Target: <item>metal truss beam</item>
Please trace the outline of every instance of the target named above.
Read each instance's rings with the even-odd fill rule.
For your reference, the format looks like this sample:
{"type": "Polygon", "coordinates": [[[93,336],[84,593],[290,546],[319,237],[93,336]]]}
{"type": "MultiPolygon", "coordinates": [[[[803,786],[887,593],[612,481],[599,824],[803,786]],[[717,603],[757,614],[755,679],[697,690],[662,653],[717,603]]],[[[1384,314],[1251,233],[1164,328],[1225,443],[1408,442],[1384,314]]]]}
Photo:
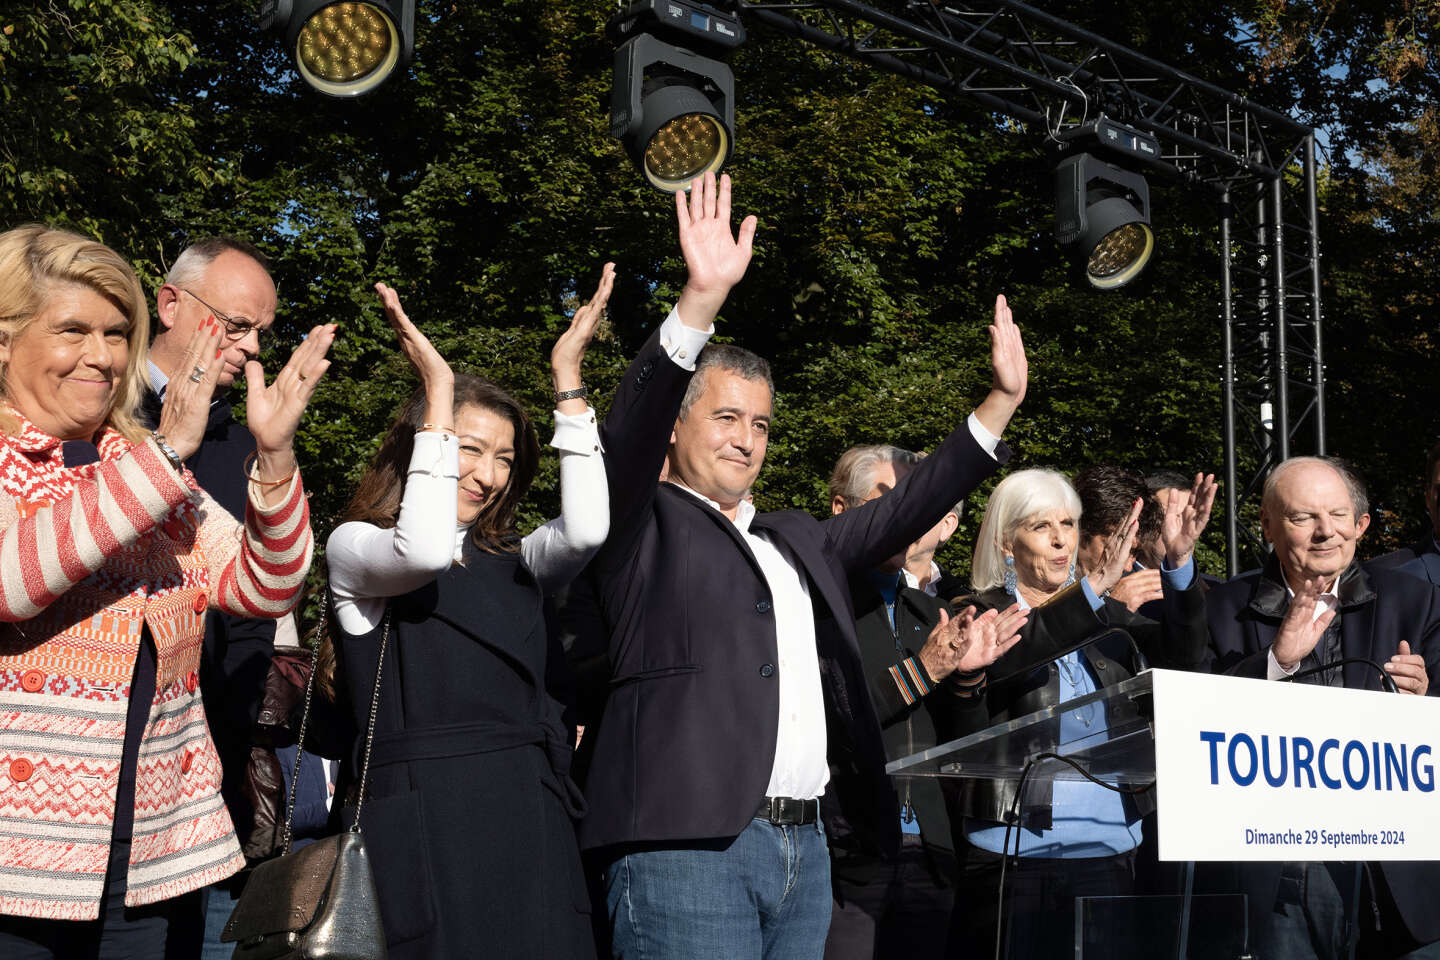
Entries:
{"type": "Polygon", "coordinates": [[[1163,155],[1152,167],[1186,183],[1214,190],[1219,195],[1228,565],[1231,575],[1264,556],[1255,525],[1258,494],[1271,467],[1303,446],[1320,455],[1326,451],[1314,138],[1312,129],[1233,93],[1016,0],[971,4],[911,0],[772,2],[730,0],[723,4],[752,20],[832,51],[1022,121],[1044,136],[1058,139],[1101,113],[1155,135],[1163,155]]]}

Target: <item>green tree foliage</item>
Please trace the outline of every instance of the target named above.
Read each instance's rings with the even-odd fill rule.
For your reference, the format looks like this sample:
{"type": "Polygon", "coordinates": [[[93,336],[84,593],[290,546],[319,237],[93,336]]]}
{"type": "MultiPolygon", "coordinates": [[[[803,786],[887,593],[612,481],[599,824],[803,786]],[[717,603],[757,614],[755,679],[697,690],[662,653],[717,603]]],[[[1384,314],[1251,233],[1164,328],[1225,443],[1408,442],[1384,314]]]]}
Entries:
{"type": "MultiPolygon", "coordinates": [[[[275,39],[257,34],[251,2],[164,3],[159,0],[55,0],[0,15],[0,216],[7,224],[37,218],[74,225],[116,245],[154,282],[187,239],[218,231],[246,235],[274,257],[282,304],[272,370],[312,324],[339,322],[335,361],[301,430],[301,454],[318,526],[328,529],[412,382],[368,286],[379,279],[397,286],[409,311],[458,367],[487,374],[516,392],[547,432],[549,347],[609,259],[620,268],[606,338],[593,347],[586,373],[602,412],[630,354],[663,317],[683,281],[670,200],[644,186],[606,130],[611,48],[602,31],[613,5],[592,0],[512,0],[459,4],[420,0],[415,64],[406,79],[356,103],[322,99],[296,79],[275,39]]],[[[1117,296],[1081,288],[1051,240],[1051,165],[1037,132],[759,29],[733,60],[737,81],[736,208],[760,216],[756,262],[726,308],[720,334],[770,357],[779,382],[776,429],[756,497],[763,507],[824,511],[829,467],[849,443],[881,441],[930,448],[982,397],[989,383],[986,326],[997,292],[1009,297],[1031,350],[1032,392],[1008,436],[1020,465],[1075,467],[1101,461],[1219,471],[1221,465],[1216,212],[1211,198],[1153,182],[1160,255],[1145,281],[1117,296]]],[[[1296,84],[1261,65],[1261,51],[1232,38],[1237,9],[1196,3],[1147,5],[1111,0],[1061,12],[1156,56],[1284,110],[1296,84]]],[[[1337,189],[1338,211],[1326,234],[1364,247],[1329,274],[1332,319],[1373,293],[1369,270],[1407,276],[1386,261],[1420,254],[1391,246],[1375,204],[1337,189]]],[[[1337,433],[1368,438],[1375,457],[1413,453],[1396,431],[1374,431],[1367,370],[1346,364],[1348,379],[1331,385],[1337,433]]],[[[530,526],[558,510],[557,470],[549,457],[524,518],[530,526]]],[[[941,561],[964,571],[980,516],[972,509],[941,561]]],[[[1374,334],[1405,354],[1419,337],[1411,312],[1374,334]]],[[[1200,552],[1218,573],[1223,545],[1218,519],[1200,552]]],[[[1395,511],[1395,526],[1415,519],[1410,502],[1395,511]]],[[[1433,387],[1415,389],[1415,417],[1433,387]]]]}

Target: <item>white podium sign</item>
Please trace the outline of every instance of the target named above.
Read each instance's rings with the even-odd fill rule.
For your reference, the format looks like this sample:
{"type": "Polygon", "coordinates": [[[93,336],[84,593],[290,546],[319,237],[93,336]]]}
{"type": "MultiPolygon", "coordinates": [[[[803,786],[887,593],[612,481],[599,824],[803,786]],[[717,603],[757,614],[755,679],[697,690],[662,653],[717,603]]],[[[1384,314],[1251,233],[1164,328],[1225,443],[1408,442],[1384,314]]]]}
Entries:
{"type": "Polygon", "coordinates": [[[1440,860],[1440,783],[1440,699],[1163,670],[1153,671],[1159,859],[1209,861],[1440,860]]]}

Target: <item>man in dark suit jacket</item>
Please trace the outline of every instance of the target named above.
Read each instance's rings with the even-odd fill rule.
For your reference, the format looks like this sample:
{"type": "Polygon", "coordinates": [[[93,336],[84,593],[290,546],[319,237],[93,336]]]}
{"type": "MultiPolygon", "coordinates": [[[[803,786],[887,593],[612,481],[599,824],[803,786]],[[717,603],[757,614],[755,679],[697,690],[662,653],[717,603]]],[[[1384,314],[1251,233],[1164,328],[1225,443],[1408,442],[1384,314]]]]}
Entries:
{"type": "MultiPolygon", "coordinates": [[[[1263,569],[1214,588],[1207,595],[1214,670],[1241,676],[1276,679],[1347,658],[1363,658],[1383,666],[1402,694],[1431,694],[1428,678],[1440,670],[1440,591],[1419,579],[1388,570],[1367,570],[1354,560],[1356,543],[1369,523],[1368,506],[1361,481],[1340,461],[1299,456],[1280,464],[1267,479],[1261,503],[1262,530],[1275,550],[1263,569]]],[[[1325,919],[1358,915],[1361,957],[1399,957],[1440,939],[1440,911],[1435,910],[1435,891],[1440,883],[1440,864],[1390,861],[1368,864],[1360,903],[1352,902],[1357,865],[1314,863],[1257,863],[1240,866],[1239,886],[1248,894],[1258,957],[1345,956],[1343,924],[1327,926],[1325,919]]],[[[1306,682],[1360,689],[1381,690],[1381,677],[1365,663],[1353,663],[1301,679],[1306,682]]]]}
{"type": "MultiPolygon", "coordinates": [[[[990,722],[985,700],[985,670],[1008,646],[1025,617],[1016,608],[997,632],[995,615],[977,621],[948,618],[945,599],[926,592],[914,574],[913,559],[920,557],[919,574],[930,579],[933,550],[954,531],[959,510],[954,507],[905,551],[850,579],[850,588],[865,679],[881,726],[887,759],[894,760],[982,728],[990,722]]],[[[957,877],[951,824],[939,783],[933,777],[899,779],[901,850],[899,859],[880,858],[856,839],[841,815],[828,815],[834,903],[824,960],[870,960],[874,957],[944,958],[957,877]]],[[[887,444],[851,447],[838,460],[830,480],[831,514],[838,515],[889,493],[922,459],[919,455],[887,444]]]]}
{"type": "Polygon", "coordinates": [[[599,730],[586,792],[590,810],[580,826],[582,844],[603,862],[614,955],[699,958],[820,957],[830,916],[829,864],[817,811],[819,795],[833,788],[850,823],[890,851],[898,846],[897,802],[883,771],[884,752],[855,637],[847,579],[903,549],[1009,455],[992,448],[1023,396],[1026,374],[1023,346],[1001,298],[991,336],[995,387],[983,405],[890,495],[822,523],[800,511],[758,514],[745,498],[764,462],[773,394],[765,361],[737,348],[707,347],[693,379],[691,367],[713,328],[711,321],[748,263],[754,219],[742,223],[738,244],[731,233],[728,178],[707,178],[677,197],[681,243],[690,275],[678,304],[626,372],[603,430],[611,503],[611,536],[589,568],[611,633],[612,689],[599,730]],[[654,483],[669,448],[669,482],[654,483]]]}
{"type": "MultiPolygon", "coordinates": [[[[247,362],[259,357],[262,337],[276,318],[277,296],[264,255],[251,244],[233,237],[200,239],[180,253],[156,295],[158,328],[149,353],[150,390],[143,402],[143,416],[152,426],[159,421],[163,394],[170,379],[192,375],[184,365],[189,340],[200,325],[213,319],[226,329],[218,362],[225,365],[217,383],[202,444],[185,463],[202,487],[235,517],[244,518],[248,483],[244,471],[245,460],[257,449],[253,434],[234,415],[228,394],[247,362]]],[[[244,788],[253,731],[274,649],[277,621],[245,619],[212,612],[207,617],[199,678],[208,720],[222,763],[222,795],[243,846],[249,841],[255,810],[244,788]]],[[[247,872],[205,890],[207,942],[212,951],[228,950],[218,938],[247,872]]]]}

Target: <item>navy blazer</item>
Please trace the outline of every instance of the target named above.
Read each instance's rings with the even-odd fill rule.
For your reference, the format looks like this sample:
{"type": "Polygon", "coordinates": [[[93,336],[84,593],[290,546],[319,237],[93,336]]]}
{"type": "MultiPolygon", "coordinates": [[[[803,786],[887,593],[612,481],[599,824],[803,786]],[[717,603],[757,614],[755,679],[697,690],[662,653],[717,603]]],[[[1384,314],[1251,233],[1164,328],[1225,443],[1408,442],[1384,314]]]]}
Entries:
{"type": "MultiPolygon", "coordinates": [[[[746,828],[765,794],[773,763],[778,722],[777,639],[770,590],[755,557],[730,519],[684,490],[656,482],[690,375],[661,349],[658,329],[626,372],[603,428],[612,519],[610,537],[589,568],[610,634],[611,691],[596,736],[595,754],[586,787],[589,812],[579,828],[585,848],[729,840],[746,828]]],[[[883,772],[885,754],[859,651],[848,587],[849,575],[874,567],[916,539],[1010,455],[1003,446],[991,458],[962,424],[889,495],[822,522],[799,510],[757,514],[749,528],[788,548],[810,590],[826,715],[831,785],[850,824],[881,851],[899,847],[895,794],[883,772]]]]}
{"type": "MultiPolygon", "coordinates": [[[[1430,680],[1428,696],[1440,696],[1440,590],[1421,579],[1400,572],[1353,564],[1342,574],[1337,590],[1340,600],[1342,656],[1370,659],[1381,666],[1397,652],[1400,640],[1408,641],[1411,652],[1424,655],[1430,680]]],[[[1262,570],[1243,575],[1210,590],[1206,598],[1212,639],[1211,666],[1216,672],[1264,679],[1266,675],[1267,656],[1289,600],[1273,554],[1262,570]]],[[[1401,916],[1413,937],[1421,944],[1440,940],[1440,911],[1435,910],[1434,891],[1440,883],[1440,863],[1383,861],[1371,865],[1382,872],[1401,916]]],[[[1273,904],[1280,880],[1280,862],[1251,864],[1241,872],[1254,919],[1273,904]]],[[[1346,688],[1381,690],[1379,675],[1365,664],[1349,664],[1342,668],[1346,688]]]]}

